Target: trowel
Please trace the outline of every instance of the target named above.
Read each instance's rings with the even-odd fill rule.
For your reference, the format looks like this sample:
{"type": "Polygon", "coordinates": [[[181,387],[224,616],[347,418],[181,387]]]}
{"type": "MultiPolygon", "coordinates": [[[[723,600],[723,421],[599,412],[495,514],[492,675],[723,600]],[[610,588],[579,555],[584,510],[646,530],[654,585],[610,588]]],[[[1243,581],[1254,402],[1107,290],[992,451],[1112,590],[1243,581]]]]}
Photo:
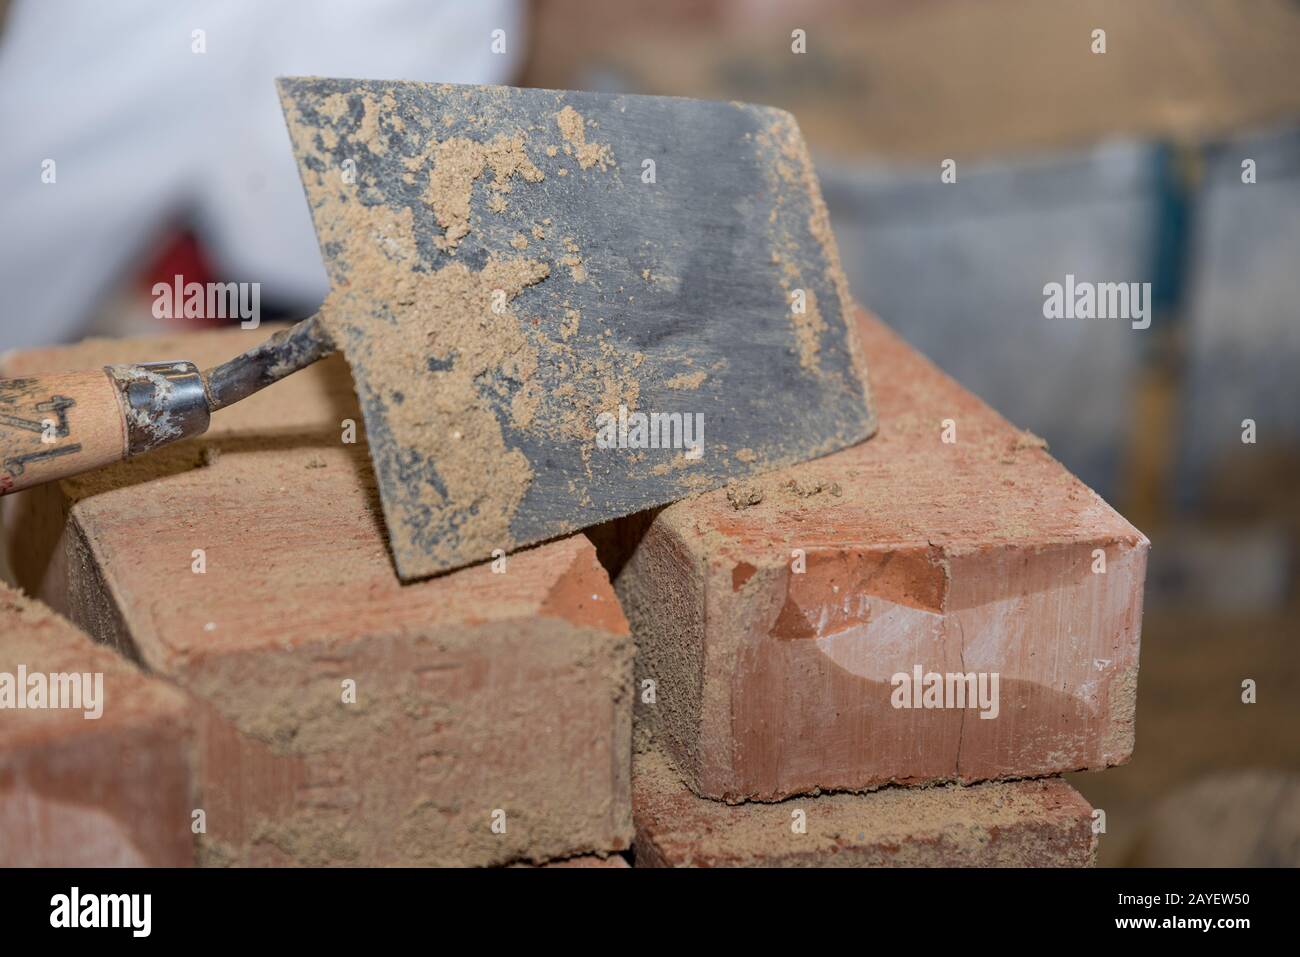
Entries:
{"type": "Polygon", "coordinates": [[[353,372],[397,573],[404,580],[420,578],[840,449],[868,438],[875,428],[864,363],[853,332],[849,298],[808,151],[791,115],[769,107],[673,98],[495,87],[287,77],[277,86],[332,291],[318,312],[223,365],[205,371],[179,359],[0,382],[0,493],[99,467],[204,432],[213,413],[340,349],[353,372]]]}

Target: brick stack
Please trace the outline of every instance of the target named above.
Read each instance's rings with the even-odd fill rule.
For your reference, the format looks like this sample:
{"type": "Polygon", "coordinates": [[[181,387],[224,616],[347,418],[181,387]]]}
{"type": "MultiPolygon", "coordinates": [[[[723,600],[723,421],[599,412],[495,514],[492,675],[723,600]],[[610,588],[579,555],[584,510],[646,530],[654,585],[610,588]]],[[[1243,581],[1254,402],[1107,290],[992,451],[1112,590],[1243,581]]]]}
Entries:
{"type": "MultiPolygon", "coordinates": [[[[196,717],[197,800],[207,826],[196,838],[199,861],[211,865],[490,865],[617,853],[630,845],[631,640],[626,621],[590,542],[581,534],[515,554],[502,565],[481,565],[412,585],[400,585],[391,565],[363,434],[355,445],[340,442],[348,422],[361,424],[345,363],[332,358],[220,414],[203,440],[2,500],[10,564],[18,583],[188,697],[196,717]]],[[[3,375],[86,367],[146,356],[184,355],[204,367],[239,353],[269,334],[261,329],[132,342],[92,342],[9,357],[3,375]]],[[[143,806],[132,813],[158,820],[143,806]]]]}
{"type": "Polygon", "coordinates": [[[865,313],[858,327],[871,367],[882,430],[873,440],[838,454],[668,507],[657,516],[618,578],[617,589],[637,639],[638,754],[633,778],[638,857],[663,864],[1082,864],[1093,859],[1092,808],[1055,774],[1123,763],[1131,755],[1146,539],[1045,453],[1042,441],[1013,427],[865,313]],[[949,685],[972,700],[926,696],[929,675],[974,676],[949,685]]]}
{"type": "MultiPolygon", "coordinates": [[[[0,604],[0,670],[103,671],[107,687],[103,722],[51,711],[0,718],[23,733],[0,735],[0,863],[392,864],[621,866],[634,837],[637,865],[1088,864],[1095,848],[1089,805],[1054,774],[1121,763],[1130,754],[1146,540],[1043,451],[865,315],[859,325],[874,373],[882,433],[858,448],[644,516],[615,588],[583,534],[410,586],[399,585],[391,565],[364,443],[340,440],[360,420],[345,364],[330,359],[217,416],[209,435],[134,462],[1,499],[9,577],[67,617],[66,621],[11,593],[0,604]],[[892,675],[923,671],[998,674],[997,717],[980,718],[981,708],[894,708],[892,675]],[[51,822],[70,821],[105,823],[102,842],[58,838],[51,822]]],[[[0,369],[9,376],[176,354],[211,365],[265,337],[267,329],[129,342],[96,342],[7,356],[0,369]]]]}

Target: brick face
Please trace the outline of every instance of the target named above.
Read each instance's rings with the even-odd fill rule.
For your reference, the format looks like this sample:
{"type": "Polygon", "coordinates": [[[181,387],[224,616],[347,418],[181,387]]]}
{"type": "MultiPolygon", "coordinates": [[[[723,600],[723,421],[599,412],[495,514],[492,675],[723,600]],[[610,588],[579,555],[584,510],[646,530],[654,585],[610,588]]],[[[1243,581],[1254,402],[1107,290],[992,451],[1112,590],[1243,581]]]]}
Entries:
{"type": "Polygon", "coordinates": [[[190,814],[197,805],[193,721],[187,697],[164,682],[149,677],[45,607],[0,583],[0,673],[15,678],[20,674],[102,674],[102,710],[99,718],[87,719],[83,708],[0,710],[0,866],[186,866],[195,860],[190,814]]]}
{"type": "Polygon", "coordinates": [[[656,681],[656,703],[638,711],[696,793],[721,800],[771,800],[819,789],[858,790],[889,782],[926,783],[1035,776],[1123,763],[1132,751],[1138,648],[1147,539],[1054,461],[1035,438],[1014,428],[865,313],[859,333],[873,366],[881,433],[863,445],[744,484],[672,505],[659,514],[619,576],[617,587],[638,642],[638,681],[656,681]],[[998,674],[998,717],[984,720],[975,709],[899,709],[891,701],[893,675],[924,672],[998,674]],[[945,420],[953,421],[956,443],[941,441],[945,420]]]}
{"type": "Polygon", "coordinates": [[[887,788],[867,794],[844,794],[794,798],[778,803],[748,803],[735,806],[700,798],[684,785],[664,755],[652,748],[638,754],[633,765],[636,867],[1087,867],[1095,862],[1096,840],[1092,832],[1091,806],[1071,787],[1058,779],[925,788],[887,788]]]}

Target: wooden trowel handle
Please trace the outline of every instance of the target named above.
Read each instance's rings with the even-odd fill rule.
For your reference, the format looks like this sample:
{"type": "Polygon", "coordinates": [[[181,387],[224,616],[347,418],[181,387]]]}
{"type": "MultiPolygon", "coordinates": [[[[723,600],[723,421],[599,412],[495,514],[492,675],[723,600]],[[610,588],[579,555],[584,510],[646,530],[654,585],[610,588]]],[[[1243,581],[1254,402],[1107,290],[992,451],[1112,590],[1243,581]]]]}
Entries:
{"type": "Polygon", "coordinates": [[[38,484],[75,475],[207,431],[211,413],[243,399],[331,353],[335,347],[318,314],[277,333],[228,362],[201,373],[192,362],[178,361],[106,366],[101,369],[0,380],[0,495],[38,484]]]}
{"type": "Polygon", "coordinates": [[[105,367],[101,369],[0,380],[0,494],[84,472],[205,431],[210,418],[202,375],[193,364],[179,361],[105,367]]]}

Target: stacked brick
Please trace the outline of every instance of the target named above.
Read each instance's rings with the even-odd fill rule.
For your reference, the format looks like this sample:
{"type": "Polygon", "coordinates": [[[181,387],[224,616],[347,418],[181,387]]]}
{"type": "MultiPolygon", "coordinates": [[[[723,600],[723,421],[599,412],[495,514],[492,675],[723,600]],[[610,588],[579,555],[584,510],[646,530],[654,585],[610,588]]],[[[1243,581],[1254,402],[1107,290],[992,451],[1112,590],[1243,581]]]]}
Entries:
{"type": "MultiPolygon", "coordinates": [[[[881,434],[857,448],[645,516],[614,586],[583,534],[406,587],[394,575],[347,367],[331,359],[221,413],[209,435],[146,458],[0,500],[8,577],[64,617],[10,591],[0,600],[0,671],[103,673],[103,719],[55,709],[0,712],[0,863],[624,866],[630,848],[638,865],[1087,865],[1095,852],[1091,807],[1056,775],[1121,763],[1130,755],[1146,540],[1044,452],[866,315],[858,328],[872,363],[881,434]],[[929,701],[927,675],[963,677],[929,701]],[[943,696],[969,690],[961,708],[943,696]]],[[[212,365],[265,337],[264,329],[131,342],[94,342],[6,356],[0,374],[11,376],[174,354],[212,365]]]]}
{"type": "Polygon", "coordinates": [[[1079,865],[1093,861],[1093,809],[1056,774],[1124,763],[1133,749],[1137,659],[1147,539],[1049,457],[1039,439],[1017,430],[865,313],[858,331],[871,365],[881,430],[871,441],[831,456],[669,507],[658,514],[618,577],[617,589],[637,639],[638,749],[633,780],[638,862],[677,865],[1079,865]]]}
{"type": "MultiPolygon", "coordinates": [[[[401,586],[391,565],[363,435],[346,442],[361,421],[345,364],[330,359],[223,413],[203,440],[1,500],[10,565],[20,585],[187,697],[195,716],[196,800],[183,810],[187,835],[192,811],[202,811],[203,830],[193,836],[199,862],[206,865],[493,865],[607,855],[629,848],[632,640],[610,582],[582,534],[414,585],[401,586]]],[[[8,357],[3,375],[86,367],[148,355],[184,355],[205,367],[239,353],[268,333],[220,332],[161,340],[89,343],[8,357]]],[[[140,819],[158,827],[160,818],[140,807],[140,819]]]]}

